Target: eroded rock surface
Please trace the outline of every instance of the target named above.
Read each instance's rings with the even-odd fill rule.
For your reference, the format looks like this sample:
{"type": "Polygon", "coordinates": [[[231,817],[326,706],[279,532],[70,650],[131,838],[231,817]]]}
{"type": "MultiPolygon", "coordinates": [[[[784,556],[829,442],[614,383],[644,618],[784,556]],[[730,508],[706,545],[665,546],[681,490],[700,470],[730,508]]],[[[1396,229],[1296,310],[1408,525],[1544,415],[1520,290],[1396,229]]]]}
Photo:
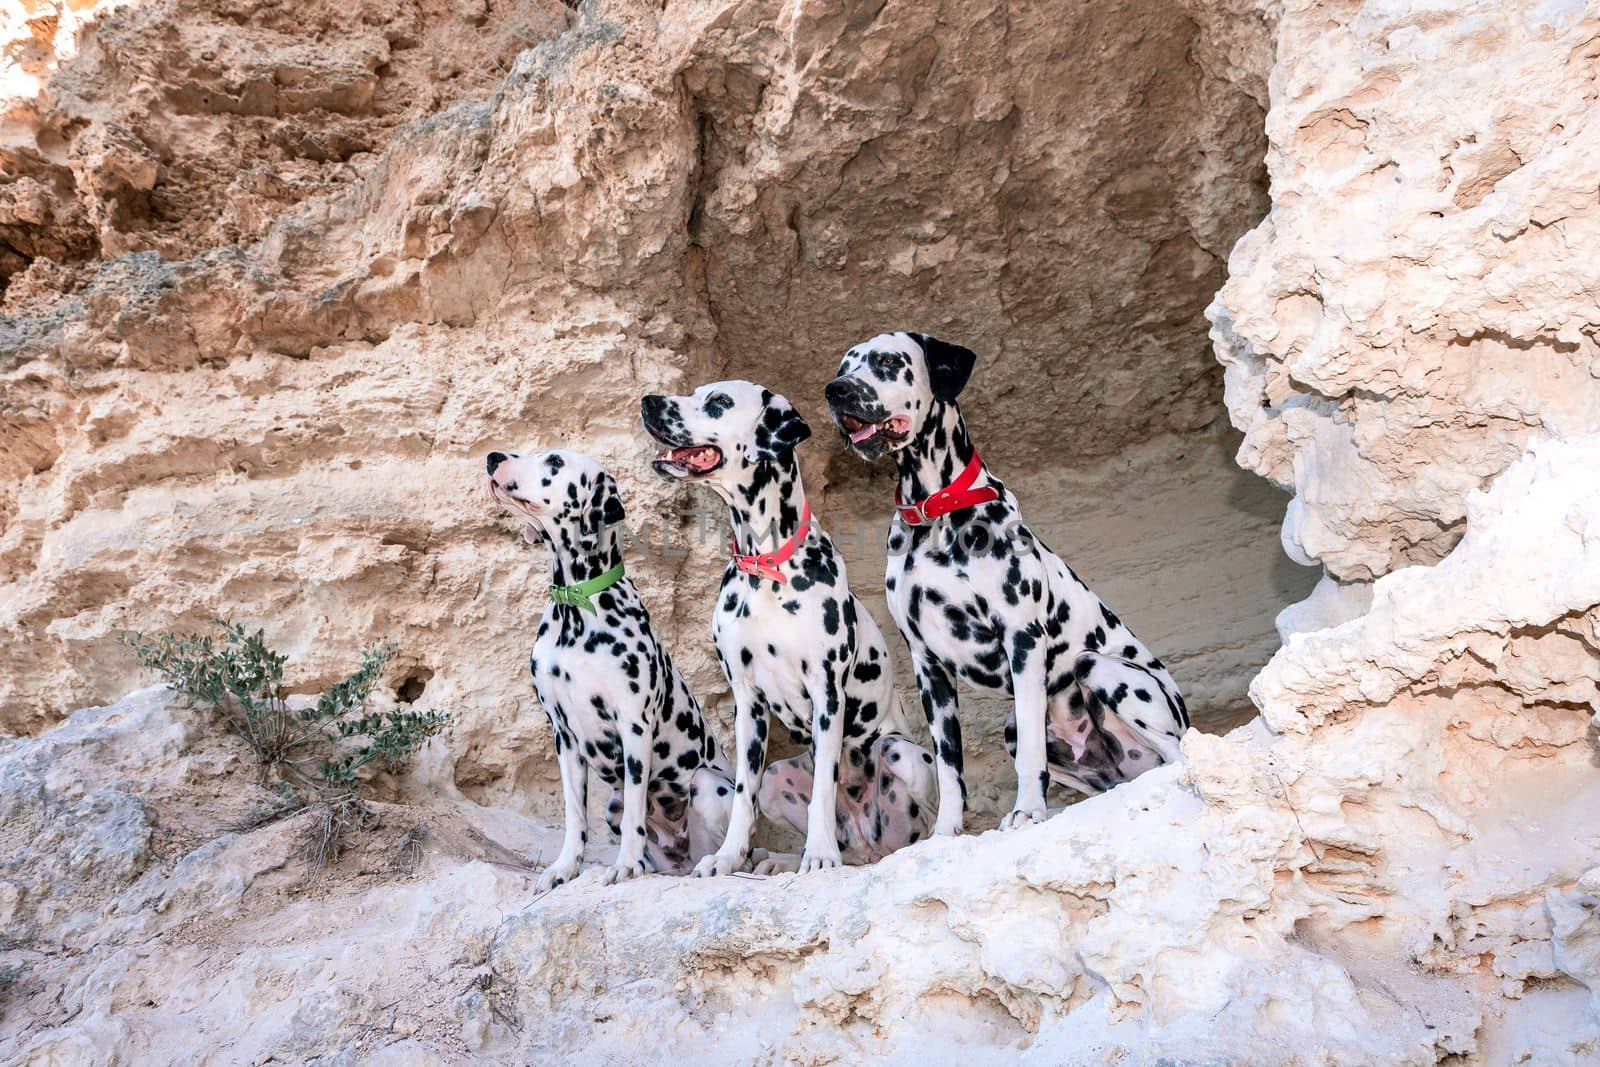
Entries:
{"type": "Polygon", "coordinates": [[[482,0],[464,5],[414,0],[357,0],[353,3],[201,2],[170,0],[144,2],[30,3],[12,16],[1,50],[10,92],[0,148],[13,180],[0,184],[0,239],[7,245],[0,277],[10,309],[37,304],[62,288],[63,269],[148,249],[177,260],[214,246],[254,242],[295,205],[364,178],[396,128],[460,99],[484,97],[498,85],[519,51],[553,38],[566,28],[570,12],[556,0],[514,4],[482,0]]]}
{"type": "Polygon", "coordinates": [[[1296,493],[1283,528],[1286,549],[1346,580],[1368,580],[1398,567],[1438,561],[1460,536],[1466,500],[1540,437],[1578,435],[1600,428],[1600,378],[1596,375],[1597,269],[1593,258],[1575,253],[1600,238],[1600,210],[1593,179],[1600,166],[1592,76],[1600,49],[1600,24],[1590,6],[1573,0],[1541,6],[1472,4],[1434,22],[1421,5],[1404,4],[1325,18],[1329,4],[1284,4],[1276,70],[1268,121],[1273,210],[1233,251],[1226,285],[1211,310],[1233,421],[1246,435],[1239,462],[1296,493]]]}
{"type": "MultiPolygon", "coordinates": [[[[133,834],[109,857],[97,846],[118,823],[83,804],[58,814],[55,837],[17,842],[10,888],[17,916],[55,907],[56,921],[9,943],[6,964],[18,969],[0,1051],[89,1063],[92,1049],[140,1060],[176,1043],[218,1059],[351,1057],[384,1062],[598,1056],[634,1063],[716,1052],[732,1062],[927,1062],[960,1062],[1020,1051],[1043,1062],[1435,1063],[1593,1063],[1597,1034],[1585,1017],[1596,976],[1594,911],[1600,835],[1588,815],[1600,798],[1590,735],[1600,597],[1600,436],[1538,447],[1470,503],[1466,536],[1442,563],[1381,578],[1367,616],[1291,640],[1255,683],[1264,719],[1225,738],[1190,733],[1185,767],[1162,768],[1025,831],[928,841],[869,868],[766,879],[649,879],[601,889],[590,875],[535,901],[530,868],[471,844],[479,807],[385,808],[386,820],[429,819],[442,843],[401,877],[370,844],[325,881],[294,891],[288,822],[157,857],[133,834]],[[1541,520],[1539,551],[1526,551],[1525,517],[1541,520]],[[79,860],[71,880],[58,869],[62,846],[79,860]],[[18,1010],[57,989],[48,1012],[18,1010]],[[90,938],[67,919],[95,914],[90,938]]],[[[77,795],[150,811],[205,735],[154,690],[0,750],[0,785],[10,828],[77,795]],[[111,745],[138,755],[147,773],[117,787],[111,745]]],[[[503,811],[489,831],[534,851],[541,831],[503,811]]],[[[194,820],[168,804],[172,824],[194,820]]]]}

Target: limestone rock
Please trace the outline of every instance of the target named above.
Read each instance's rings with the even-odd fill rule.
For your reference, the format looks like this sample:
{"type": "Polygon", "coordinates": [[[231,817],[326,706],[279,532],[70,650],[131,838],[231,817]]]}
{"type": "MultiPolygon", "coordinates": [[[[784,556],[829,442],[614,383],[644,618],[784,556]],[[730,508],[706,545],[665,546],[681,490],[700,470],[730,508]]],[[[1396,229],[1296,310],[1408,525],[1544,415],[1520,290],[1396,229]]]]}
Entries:
{"type": "Polygon", "coordinates": [[[1553,962],[1561,972],[1585,984],[1590,990],[1589,1023],[1600,1029],[1600,867],[1586,871],[1574,887],[1564,890],[1552,890],[1546,900],[1552,934],[1553,962]]]}
{"type": "Polygon", "coordinates": [[[1230,256],[1228,280],[1210,311],[1234,424],[1246,433],[1240,463],[1296,493],[1285,520],[1284,543],[1305,561],[1319,560],[1341,579],[1368,579],[1405,565],[1437,562],[1461,535],[1465,501],[1540,436],[1571,436],[1600,429],[1600,381],[1595,377],[1596,265],[1570,250],[1594,242],[1600,218],[1592,187],[1600,146],[1584,132],[1594,120],[1594,102],[1586,87],[1595,58],[1596,15],[1578,0],[1537,7],[1473,3],[1426,27],[1413,4],[1388,5],[1343,18],[1318,0],[1283,4],[1268,129],[1273,210],[1230,256]]]}

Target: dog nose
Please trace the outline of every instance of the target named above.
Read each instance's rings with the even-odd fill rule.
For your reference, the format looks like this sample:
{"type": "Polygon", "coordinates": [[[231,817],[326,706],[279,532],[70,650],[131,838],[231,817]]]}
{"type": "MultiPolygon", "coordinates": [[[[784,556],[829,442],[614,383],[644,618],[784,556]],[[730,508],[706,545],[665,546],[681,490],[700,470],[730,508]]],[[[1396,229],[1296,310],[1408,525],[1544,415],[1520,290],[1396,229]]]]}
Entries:
{"type": "Polygon", "coordinates": [[[492,451],[486,456],[486,466],[487,472],[491,477],[498,466],[503,462],[509,458],[504,452],[492,451]]]}
{"type": "Polygon", "coordinates": [[[641,401],[641,414],[644,419],[648,420],[658,416],[661,412],[666,402],[665,396],[651,394],[643,397],[641,401]]]}
{"type": "Polygon", "coordinates": [[[859,388],[854,378],[847,376],[841,376],[830,381],[824,388],[824,395],[830,405],[835,406],[846,404],[854,398],[859,388]]]}

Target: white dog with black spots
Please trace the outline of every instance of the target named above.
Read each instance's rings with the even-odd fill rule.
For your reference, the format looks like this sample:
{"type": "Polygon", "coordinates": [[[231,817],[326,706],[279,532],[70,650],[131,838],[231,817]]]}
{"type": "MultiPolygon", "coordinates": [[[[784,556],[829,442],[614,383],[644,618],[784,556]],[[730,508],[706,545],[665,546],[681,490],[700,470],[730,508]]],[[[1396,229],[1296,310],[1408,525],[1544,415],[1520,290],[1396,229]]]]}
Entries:
{"type": "Polygon", "coordinates": [[[889,532],[886,588],[890,609],[912,653],[914,670],[937,755],[939,805],[934,834],[957,834],[963,827],[965,790],[956,685],[958,678],[981,692],[1011,696],[1015,704],[1005,740],[1015,760],[1018,783],[1015,805],[1000,823],[1005,830],[1044,819],[1046,785],[1051,779],[1087,795],[1102,792],[1155,766],[1180,759],[1179,738],[1189,724],[1185,705],[1172,676],[1109,608],[1024,524],[1016,497],[979,458],[956,402],[977,359],[970,350],[919,333],[881,334],[848,350],[825,392],[832,417],[851,450],[870,461],[890,456],[898,472],[897,517],[889,532]]]}
{"type": "Polygon", "coordinates": [[[614,788],[606,818],[620,839],[619,855],[600,880],[609,884],[651,871],[682,871],[721,844],[733,803],[730,769],[694,697],[651,628],[648,612],[624,569],[621,528],[625,513],[616,483],[595,459],[579,453],[560,450],[526,455],[492,451],[485,460],[491,499],[525,517],[524,539],[549,546],[552,561],[551,600],[539,623],[530,661],[535,691],[552,727],[564,794],[565,836],[560,854],[542,874],[537,887],[543,892],[572,879],[579,872],[587,841],[588,769],[614,788]]]}
{"type": "MultiPolygon", "coordinates": [[[[811,431],[787,399],[748,381],[723,381],[702,386],[687,396],[646,396],[641,403],[644,426],[663,449],[653,462],[656,470],[670,477],[707,486],[727,505],[734,543],[713,616],[713,639],[736,705],[734,800],[727,833],[720,850],[699,860],[696,875],[724,875],[743,868],[748,859],[757,802],[768,817],[805,833],[804,851],[797,864],[801,872],[872,860],[927,835],[936,786],[930,753],[901,736],[905,725],[886,642],[870,615],[848,588],[844,561],[808,507],[794,450],[811,431]],[[801,743],[810,741],[810,753],[765,767],[769,712],[801,743]]],[[[784,867],[776,858],[756,868],[765,874],[784,867]]]]}

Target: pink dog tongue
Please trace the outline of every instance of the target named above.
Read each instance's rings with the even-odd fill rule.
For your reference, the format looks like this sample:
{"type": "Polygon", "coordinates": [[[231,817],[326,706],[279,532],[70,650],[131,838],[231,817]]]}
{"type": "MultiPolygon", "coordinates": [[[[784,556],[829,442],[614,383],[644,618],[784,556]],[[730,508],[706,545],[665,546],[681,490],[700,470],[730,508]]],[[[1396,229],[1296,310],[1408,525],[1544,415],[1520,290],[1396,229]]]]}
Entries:
{"type": "Polygon", "coordinates": [[[882,424],[866,424],[851,434],[849,438],[852,443],[858,443],[871,437],[877,432],[882,424]]]}

